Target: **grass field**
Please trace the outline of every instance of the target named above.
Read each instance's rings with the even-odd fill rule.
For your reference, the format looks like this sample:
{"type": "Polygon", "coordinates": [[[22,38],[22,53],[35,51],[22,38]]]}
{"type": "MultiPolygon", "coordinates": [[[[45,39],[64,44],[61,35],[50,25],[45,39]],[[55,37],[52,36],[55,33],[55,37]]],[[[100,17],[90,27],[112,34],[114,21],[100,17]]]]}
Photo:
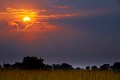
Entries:
{"type": "Polygon", "coordinates": [[[57,71],[43,71],[35,70],[37,71],[33,70],[35,71],[25,70],[0,70],[0,80],[120,80],[120,73],[117,72],[117,73],[110,71],[93,71],[77,70],[65,71],[61,70],[57,71]]]}

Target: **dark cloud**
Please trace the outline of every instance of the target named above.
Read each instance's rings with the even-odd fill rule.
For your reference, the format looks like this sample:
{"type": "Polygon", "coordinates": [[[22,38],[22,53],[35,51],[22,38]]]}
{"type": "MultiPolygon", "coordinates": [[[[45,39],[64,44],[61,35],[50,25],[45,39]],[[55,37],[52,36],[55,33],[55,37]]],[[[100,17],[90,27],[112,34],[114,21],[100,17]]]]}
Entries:
{"type": "Polygon", "coordinates": [[[8,29],[8,21],[2,20],[0,20],[0,28],[1,30],[6,29],[8,29]]]}
{"type": "Polygon", "coordinates": [[[86,17],[74,17],[63,19],[65,18],[59,19],[50,20],[50,23],[67,27],[70,27],[83,30],[85,31],[94,33],[98,35],[98,34],[101,35],[114,35],[112,36],[118,35],[120,34],[119,29],[120,29],[119,25],[120,27],[119,21],[120,15],[118,14],[109,14],[109,13],[105,15],[92,16],[86,17]]]}

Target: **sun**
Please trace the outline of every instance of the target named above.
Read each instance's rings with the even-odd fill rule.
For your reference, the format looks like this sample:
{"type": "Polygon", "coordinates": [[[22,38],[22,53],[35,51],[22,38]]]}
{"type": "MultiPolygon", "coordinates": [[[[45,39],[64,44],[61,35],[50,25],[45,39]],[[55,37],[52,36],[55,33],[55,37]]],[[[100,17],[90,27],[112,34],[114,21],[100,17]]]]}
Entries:
{"type": "Polygon", "coordinates": [[[31,20],[31,18],[27,16],[28,17],[24,17],[23,20],[25,22],[27,22],[31,20]]]}

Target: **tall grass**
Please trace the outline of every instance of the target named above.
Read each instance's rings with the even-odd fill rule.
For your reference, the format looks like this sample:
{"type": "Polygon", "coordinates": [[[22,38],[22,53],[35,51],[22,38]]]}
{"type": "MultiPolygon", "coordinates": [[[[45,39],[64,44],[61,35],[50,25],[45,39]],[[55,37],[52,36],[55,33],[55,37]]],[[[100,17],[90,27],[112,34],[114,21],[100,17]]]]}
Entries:
{"type": "Polygon", "coordinates": [[[30,70],[32,71],[28,70],[0,70],[0,80],[120,80],[120,73],[117,72],[117,73],[110,71],[94,71],[78,70],[72,70],[68,71],[60,70],[56,71],[58,70],[54,71],[49,71],[33,70],[34,71],[30,70]]]}

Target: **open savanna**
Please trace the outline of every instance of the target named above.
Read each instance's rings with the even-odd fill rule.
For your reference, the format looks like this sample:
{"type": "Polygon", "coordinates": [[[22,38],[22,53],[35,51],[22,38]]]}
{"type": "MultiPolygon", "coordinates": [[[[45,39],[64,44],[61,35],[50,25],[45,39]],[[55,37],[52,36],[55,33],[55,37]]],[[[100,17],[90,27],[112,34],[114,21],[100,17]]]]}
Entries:
{"type": "Polygon", "coordinates": [[[95,71],[85,70],[50,70],[52,71],[46,70],[0,70],[0,80],[120,80],[120,72],[106,71],[97,71],[93,70],[95,71]]]}

